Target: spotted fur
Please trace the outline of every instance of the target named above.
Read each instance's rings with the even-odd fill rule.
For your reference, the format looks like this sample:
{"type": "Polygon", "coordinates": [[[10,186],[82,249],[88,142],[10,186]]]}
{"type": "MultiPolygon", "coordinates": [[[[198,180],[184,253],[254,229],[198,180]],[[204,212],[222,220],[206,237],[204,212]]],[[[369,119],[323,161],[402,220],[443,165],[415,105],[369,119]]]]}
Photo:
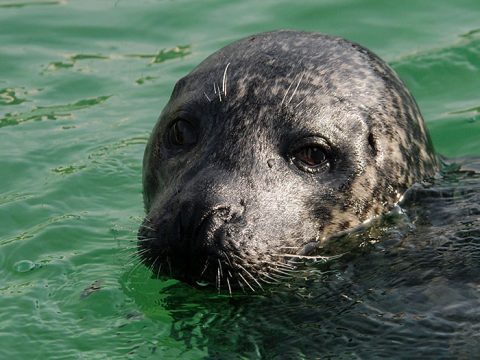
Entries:
{"type": "Polygon", "coordinates": [[[155,127],[146,149],[144,160],[144,196],[147,216],[139,232],[139,249],[142,259],[156,273],[163,273],[191,282],[206,280],[223,289],[241,287],[253,290],[288,273],[292,266],[286,259],[307,256],[310,244],[326,241],[331,235],[355,226],[390,209],[413,183],[434,175],[437,164],[421,114],[413,98],[393,70],[374,54],[359,45],[337,37],[307,32],[277,31],[251,36],[229,45],[210,56],[185,77],[179,80],[155,127]],[[322,137],[332,149],[329,171],[310,173],[299,170],[292,161],[291,152],[298,142],[309,136],[322,137]],[[177,117],[187,118],[198,130],[199,140],[194,149],[174,154],[165,147],[165,132],[177,117]]]}

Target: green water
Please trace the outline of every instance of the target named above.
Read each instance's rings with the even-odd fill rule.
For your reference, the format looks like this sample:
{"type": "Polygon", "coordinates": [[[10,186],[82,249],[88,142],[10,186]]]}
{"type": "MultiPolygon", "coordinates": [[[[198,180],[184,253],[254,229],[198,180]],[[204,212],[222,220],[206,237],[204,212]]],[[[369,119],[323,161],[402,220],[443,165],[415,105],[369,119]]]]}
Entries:
{"type": "MultiPolygon", "coordinates": [[[[148,135],[175,82],[210,53],[229,42],[255,32],[284,28],[318,31],[343,36],[366,46],[388,61],[399,73],[418,101],[438,152],[449,157],[480,156],[480,4],[477,0],[403,1],[267,1],[121,0],[111,1],[75,0],[42,1],[0,0],[0,309],[0,359],[47,359],[178,358],[197,359],[216,352],[201,335],[204,328],[215,334],[208,320],[223,312],[231,312],[230,299],[181,287],[175,290],[175,281],[151,280],[148,273],[133,257],[137,227],[143,215],[141,192],[141,162],[148,135]],[[178,311],[189,311],[188,326],[177,324],[178,311]],[[198,336],[185,336],[185,329],[198,336]]],[[[247,333],[233,321],[231,325],[238,336],[230,336],[221,349],[222,354],[242,354],[247,358],[261,356],[261,350],[274,344],[259,344],[242,352],[242,339],[248,338],[255,344],[255,333],[247,333]]],[[[254,330],[260,334],[265,328],[260,324],[254,330]]]]}

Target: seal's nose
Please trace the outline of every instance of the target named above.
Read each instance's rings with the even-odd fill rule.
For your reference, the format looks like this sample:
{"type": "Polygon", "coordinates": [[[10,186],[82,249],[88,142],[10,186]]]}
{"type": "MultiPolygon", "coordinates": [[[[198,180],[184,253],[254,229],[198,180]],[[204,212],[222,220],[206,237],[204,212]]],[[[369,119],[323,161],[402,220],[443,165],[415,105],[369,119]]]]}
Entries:
{"type": "Polygon", "coordinates": [[[222,253],[225,249],[225,244],[227,237],[232,235],[241,222],[244,209],[242,205],[220,203],[219,201],[211,202],[200,199],[194,202],[186,202],[181,205],[178,214],[173,222],[173,231],[176,235],[171,238],[169,260],[171,275],[190,283],[200,279],[215,279],[216,274],[210,274],[212,268],[208,268],[208,263],[217,264],[219,258],[223,257],[222,253]]]}
{"type": "Polygon", "coordinates": [[[183,244],[193,250],[198,247],[205,247],[214,246],[215,244],[211,238],[217,229],[227,224],[235,223],[241,221],[244,209],[240,204],[226,204],[226,202],[215,201],[213,202],[202,199],[193,203],[192,202],[184,203],[181,207],[178,224],[180,226],[179,233],[188,242],[183,244]]]}

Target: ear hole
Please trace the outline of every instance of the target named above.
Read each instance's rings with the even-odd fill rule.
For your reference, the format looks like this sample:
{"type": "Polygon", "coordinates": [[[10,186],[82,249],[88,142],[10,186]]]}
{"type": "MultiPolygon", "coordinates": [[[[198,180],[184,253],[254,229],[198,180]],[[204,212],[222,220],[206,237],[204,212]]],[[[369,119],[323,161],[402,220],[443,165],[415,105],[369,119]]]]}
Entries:
{"type": "Polygon", "coordinates": [[[378,151],[377,152],[376,142],[374,137],[372,133],[369,133],[368,139],[368,143],[371,150],[373,156],[376,156],[378,151]]]}

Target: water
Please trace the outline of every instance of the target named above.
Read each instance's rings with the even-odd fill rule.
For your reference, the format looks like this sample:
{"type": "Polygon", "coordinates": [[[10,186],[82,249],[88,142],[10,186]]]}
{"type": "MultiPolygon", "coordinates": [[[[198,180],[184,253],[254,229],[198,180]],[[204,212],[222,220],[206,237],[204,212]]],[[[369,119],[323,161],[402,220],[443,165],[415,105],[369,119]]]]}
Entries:
{"type": "Polygon", "coordinates": [[[16,359],[215,358],[470,358],[480,353],[480,273],[479,175],[451,170],[433,183],[412,190],[405,203],[406,214],[399,214],[356,237],[369,240],[364,247],[331,264],[313,264],[266,294],[226,296],[190,288],[171,280],[156,280],[132,258],[136,229],[143,215],[141,195],[141,160],[148,135],[175,82],[210,53],[229,42],[255,32],[283,28],[319,31],[343,36],[367,46],[389,62],[408,85],[420,105],[438,152],[450,158],[460,158],[478,172],[480,151],[480,29],[478,1],[394,2],[341,0],[291,2],[270,0],[259,2],[192,1],[0,0],[0,325],[0,358],[16,359]]]}

